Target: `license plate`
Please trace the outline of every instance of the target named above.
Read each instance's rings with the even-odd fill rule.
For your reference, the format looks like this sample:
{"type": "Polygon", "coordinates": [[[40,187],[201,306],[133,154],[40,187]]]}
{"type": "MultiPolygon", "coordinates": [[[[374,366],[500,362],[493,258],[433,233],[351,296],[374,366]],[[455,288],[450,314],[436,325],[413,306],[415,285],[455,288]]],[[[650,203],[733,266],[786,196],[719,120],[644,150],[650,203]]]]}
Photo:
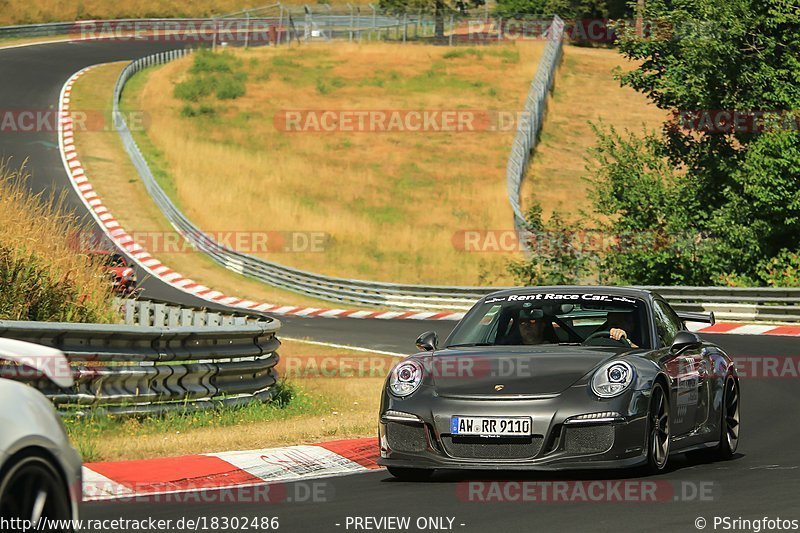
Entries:
{"type": "Polygon", "coordinates": [[[488,437],[511,436],[530,436],[532,428],[532,421],[531,417],[483,417],[461,416],[453,416],[451,419],[451,434],[455,436],[483,436],[488,437]]]}

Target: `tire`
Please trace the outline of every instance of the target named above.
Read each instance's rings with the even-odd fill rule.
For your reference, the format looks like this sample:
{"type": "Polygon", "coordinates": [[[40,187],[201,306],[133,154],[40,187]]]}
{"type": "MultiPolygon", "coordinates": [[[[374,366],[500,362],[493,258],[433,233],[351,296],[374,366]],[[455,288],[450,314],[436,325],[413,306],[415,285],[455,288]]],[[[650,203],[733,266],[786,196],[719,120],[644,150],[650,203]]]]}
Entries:
{"type": "Polygon", "coordinates": [[[716,460],[730,460],[737,450],[739,441],[740,419],[740,393],[738,381],[733,376],[729,376],[726,380],[723,398],[720,427],[720,440],[716,447],[710,450],[711,456],[716,460]]]}
{"type": "Polygon", "coordinates": [[[669,398],[666,391],[661,383],[657,382],[654,386],[651,395],[650,405],[648,411],[647,438],[647,462],[645,466],[646,473],[655,474],[662,472],[666,469],[669,458],[671,439],[670,428],[671,424],[669,398]]]}
{"type": "MultiPolygon", "coordinates": [[[[30,455],[22,458],[5,468],[3,476],[0,480],[0,517],[7,519],[17,518],[37,522],[40,516],[54,520],[71,520],[71,507],[68,493],[60,474],[51,462],[40,456],[30,455]]],[[[62,533],[72,532],[71,528],[59,530],[47,530],[62,533]]]]}
{"type": "Polygon", "coordinates": [[[394,477],[400,480],[405,481],[419,482],[428,480],[435,471],[432,469],[406,468],[402,467],[387,467],[388,472],[394,477]]]}

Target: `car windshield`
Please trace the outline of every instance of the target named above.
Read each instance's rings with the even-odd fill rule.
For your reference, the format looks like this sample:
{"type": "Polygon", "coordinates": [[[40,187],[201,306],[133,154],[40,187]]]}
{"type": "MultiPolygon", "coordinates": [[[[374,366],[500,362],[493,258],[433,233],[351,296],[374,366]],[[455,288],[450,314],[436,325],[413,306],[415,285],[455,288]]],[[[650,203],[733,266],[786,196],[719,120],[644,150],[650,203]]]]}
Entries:
{"type": "Polygon", "coordinates": [[[627,348],[650,347],[644,302],[640,299],[604,293],[552,293],[531,291],[511,295],[488,298],[469,312],[454,330],[447,342],[447,347],[474,346],[565,344],[627,348]]]}

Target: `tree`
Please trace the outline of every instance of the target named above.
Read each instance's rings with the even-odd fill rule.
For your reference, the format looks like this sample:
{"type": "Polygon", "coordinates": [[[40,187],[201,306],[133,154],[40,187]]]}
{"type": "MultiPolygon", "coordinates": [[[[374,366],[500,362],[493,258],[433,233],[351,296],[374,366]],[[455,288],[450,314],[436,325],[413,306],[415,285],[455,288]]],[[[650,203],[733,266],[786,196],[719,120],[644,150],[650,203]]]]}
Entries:
{"type": "Polygon", "coordinates": [[[526,214],[525,233],[524,238],[529,252],[526,260],[509,262],[508,269],[518,283],[528,286],[578,284],[586,277],[593,255],[585,253],[580,247],[574,233],[558,213],[554,213],[546,224],[542,217],[542,209],[539,203],[533,202],[526,214]]]}
{"type": "Polygon", "coordinates": [[[478,7],[485,4],[485,0],[456,0],[455,4],[451,6],[444,0],[380,0],[378,4],[381,9],[393,13],[418,13],[420,12],[432,14],[434,18],[434,36],[438,39],[443,39],[444,35],[445,15],[449,13],[462,13],[466,11],[471,7],[478,7]]]}
{"type": "Polygon", "coordinates": [[[631,28],[624,32],[619,47],[623,55],[639,64],[637,69],[619,75],[621,82],[644,94],[660,108],[674,112],[659,136],[645,135],[643,141],[598,129],[599,146],[593,157],[598,180],[594,193],[595,207],[609,219],[612,231],[622,232],[633,225],[644,231],[664,232],[671,238],[665,249],[675,256],[661,258],[662,250],[643,253],[629,262],[617,262],[619,278],[632,283],[720,283],[734,278],[749,283],[764,283],[764,266],[785,251],[800,248],[800,134],[795,110],[800,109],[800,10],[794,0],[647,0],[645,19],[661,21],[659,35],[639,38],[631,28]],[[668,165],[660,170],[662,186],[650,181],[654,194],[670,194],[671,200],[637,203],[641,189],[630,185],[659,157],[668,165]],[[736,112],[749,120],[741,129],[732,122],[719,122],[706,129],[685,117],[726,116],[717,110],[736,112]],[[699,256],[687,263],[677,240],[694,234],[699,256]],[[755,129],[752,111],[764,111],[781,123],[755,129]],[[624,182],[629,189],[618,188],[624,182]]]}
{"type": "Polygon", "coordinates": [[[505,17],[540,16],[549,16],[557,14],[564,19],[576,20],[589,19],[622,18],[630,16],[632,11],[627,4],[627,0],[497,0],[496,14],[505,17]]]}

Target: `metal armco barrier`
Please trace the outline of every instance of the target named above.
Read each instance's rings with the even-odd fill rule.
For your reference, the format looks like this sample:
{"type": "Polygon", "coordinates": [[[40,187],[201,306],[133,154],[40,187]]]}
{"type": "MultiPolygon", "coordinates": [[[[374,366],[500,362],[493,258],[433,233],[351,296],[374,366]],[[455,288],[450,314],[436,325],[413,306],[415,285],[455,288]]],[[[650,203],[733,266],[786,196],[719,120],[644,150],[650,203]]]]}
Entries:
{"type": "Polygon", "coordinates": [[[563,53],[564,21],[556,15],[548,31],[546,45],[528,94],[522,115],[523,119],[519,123],[507,166],[507,192],[514,216],[514,225],[518,232],[524,231],[525,218],[520,203],[520,189],[528,167],[531,155],[537,144],[546,111],[548,94],[552,89],[557,69],[563,53]]]}
{"type": "Polygon", "coordinates": [[[150,66],[163,64],[189,54],[188,50],[177,50],[143,58],[132,63],[123,70],[116,84],[114,98],[114,123],[125,147],[148,192],[167,219],[180,234],[199,251],[207,254],[216,262],[228,269],[274,286],[329,301],[360,305],[407,309],[446,310],[467,310],[476,299],[487,293],[487,288],[457,287],[434,287],[363,281],[328,277],[296,269],[238,252],[215,241],[196,226],[178,209],[157,182],[133,137],[118,106],[126,82],[137,72],[150,66]]]}
{"type": "Polygon", "coordinates": [[[271,320],[265,315],[250,311],[246,314],[227,312],[217,312],[202,308],[195,308],[178,305],[168,302],[151,299],[118,299],[114,300],[119,307],[125,324],[133,326],[182,327],[200,327],[233,326],[257,323],[266,323],[271,320]]]}
{"type": "MultiPolygon", "coordinates": [[[[466,311],[482,296],[503,288],[413,285],[330,277],[285,266],[235,251],[215,241],[196,226],[177,208],[156,181],[118,108],[121,95],[128,80],[137,72],[149,66],[162,64],[187,55],[187,50],[176,50],[141,59],[130,64],[123,71],[116,84],[114,98],[115,125],[126,149],[151,197],[176,230],[199,251],[206,254],[219,264],[232,271],[274,286],[323,300],[352,305],[371,306],[395,310],[466,311]]],[[[800,322],[800,289],[677,287],[653,287],[678,309],[688,311],[714,311],[721,320],[800,322]]],[[[531,89],[526,109],[539,118],[517,133],[532,144],[540,127],[547,92],[551,86],[556,67],[560,59],[563,33],[563,21],[556,17],[551,28],[551,38],[531,89]]],[[[518,183],[509,181],[509,192],[515,192],[518,200],[518,183]]],[[[514,175],[521,178],[525,173],[521,170],[514,175]]]]}
{"type": "Polygon", "coordinates": [[[267,401],[274,395],[277,376],[275,367],[280,359],[276,351],[280,344],[276,336],[281,324],[275,320],[260,320],[249,324],[218,326],[168,327],[0,321],[0,336],[58,348],[68,356],[76,383],[72,390],[61,390],[39,375],[29,374],[11,364],[0,365],[0,376],[26,381],[37,387],[65,412],[88,409],[122,415],[153,413],[174,410],[200,409],[222,405],[240,405],[255,401],[267,401]]]}
{"type": "Polygon", "coordinates": [[[757,322],[765,321],[778,322],[800,322],[800,288],[745,288],[723,287],[644,287],[660,293],[676,310],[691,311],[714,312],[718,320],[748,321],[757,322]]]}

